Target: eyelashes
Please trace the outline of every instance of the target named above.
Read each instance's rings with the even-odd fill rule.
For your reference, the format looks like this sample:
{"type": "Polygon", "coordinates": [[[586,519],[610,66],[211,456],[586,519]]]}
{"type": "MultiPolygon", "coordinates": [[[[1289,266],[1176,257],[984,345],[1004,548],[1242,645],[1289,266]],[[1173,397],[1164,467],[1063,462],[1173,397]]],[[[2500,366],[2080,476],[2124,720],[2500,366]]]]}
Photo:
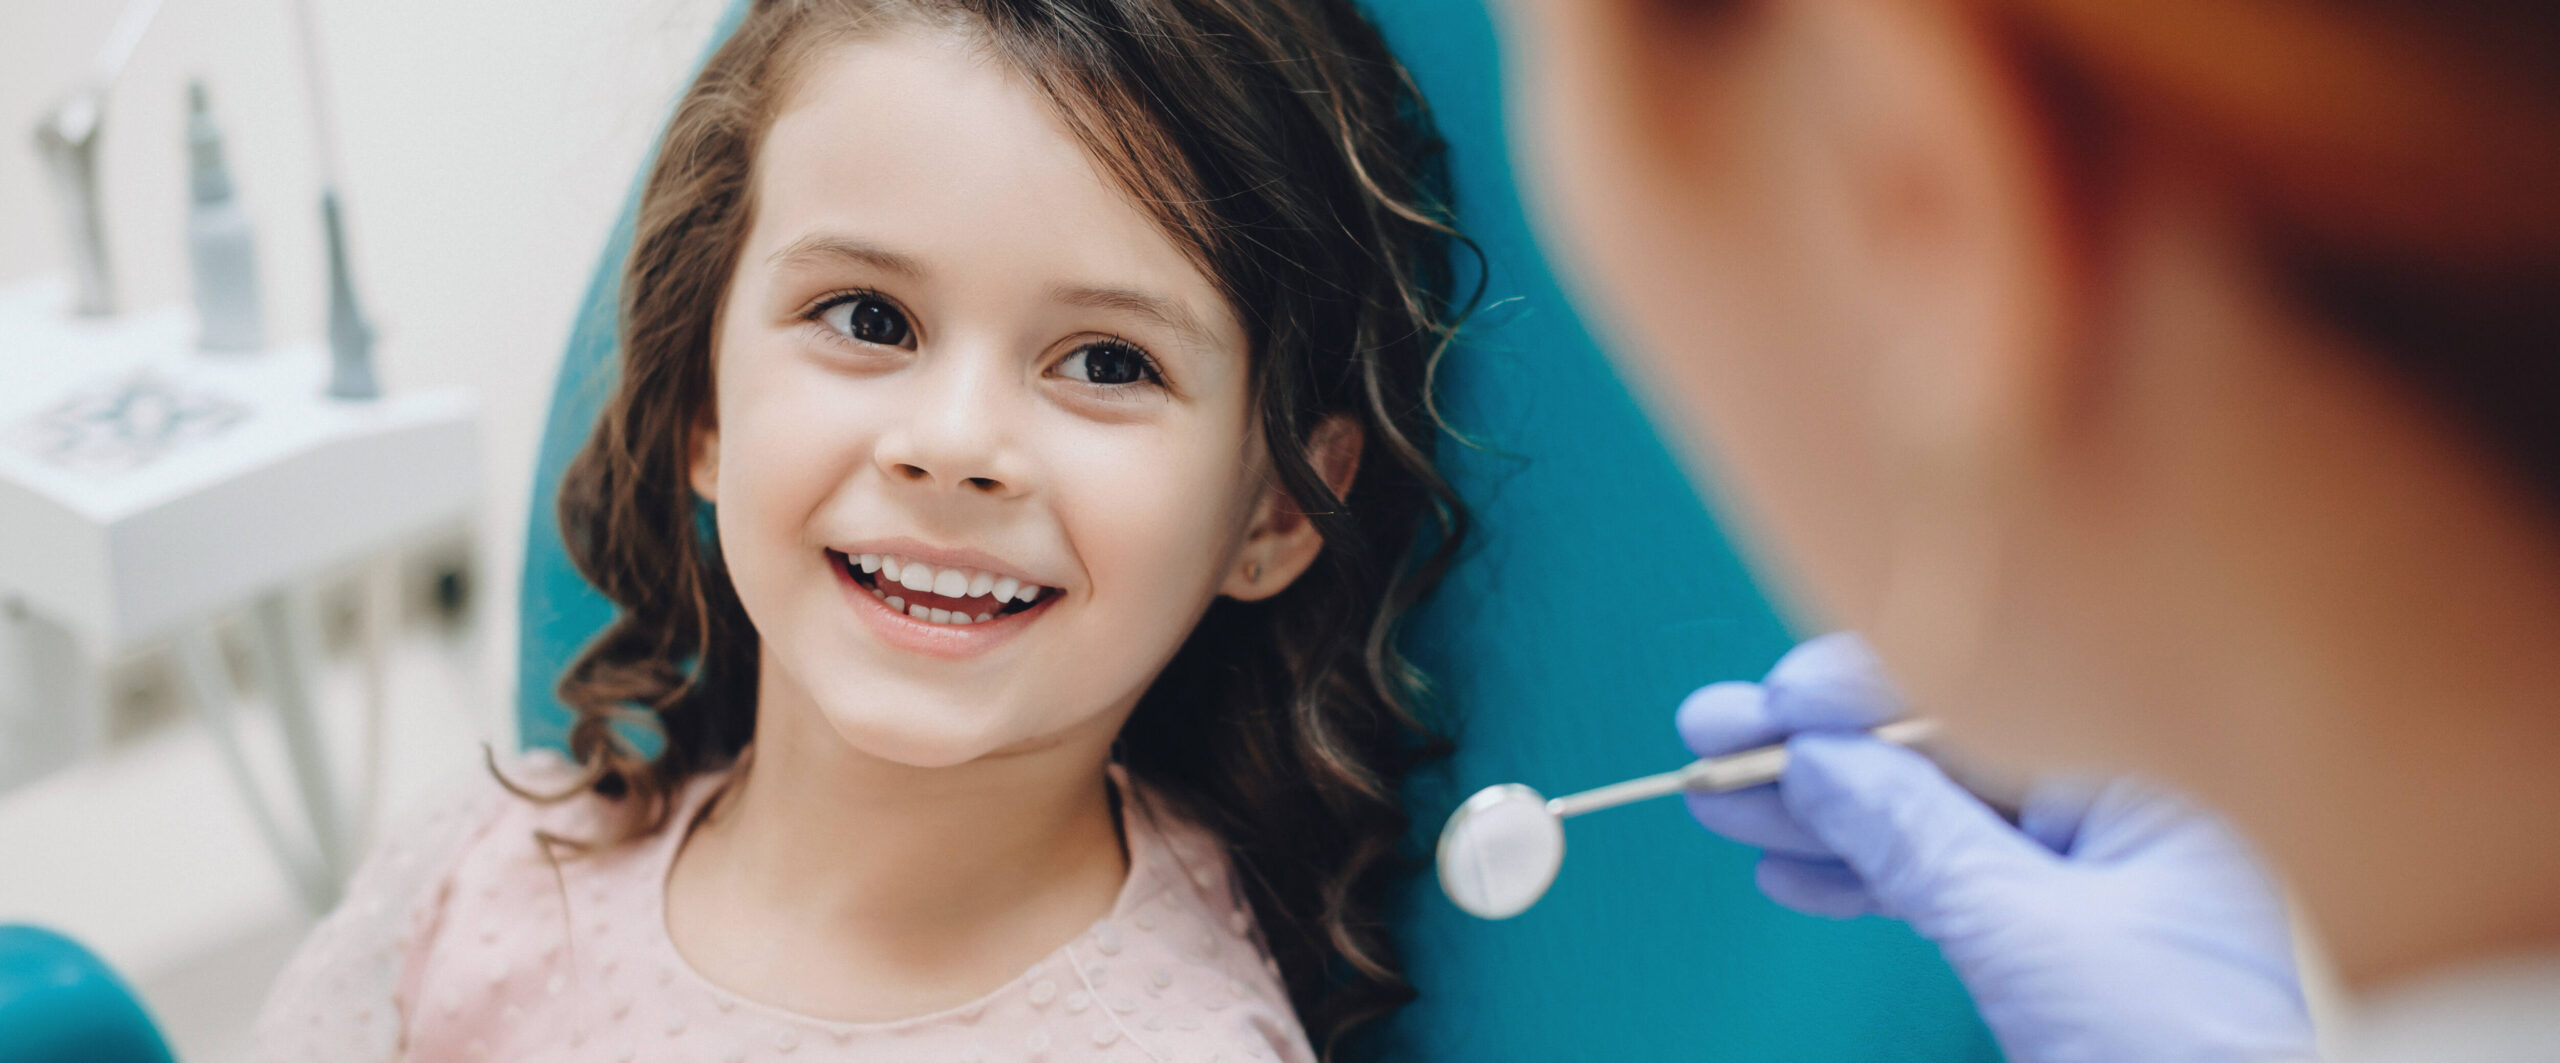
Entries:
{"type": "Polygon", "coordinates": [[[1113,339],[1084,344],[1076,348],[1051,370],[1056,374],[1095,386],[1119,388],[1146,385],[1163,386],[1161,372],[1154,359],[1133,344],[1113,339]]]}
{"type": "Polygon", "coordinates": [[[807,315],[812,320],[843,337],[857,342],[900,348],[909,347],[913,340],[913,328],[904,311],[879,293],[863,290],[855,290],[824,296],[807,315]]]}
{"type": "MultiPolygon", "coordinates": [[[[912,350],[917,340],[911,317],[885,294],[866,289],[854,289],[822,295],[802,316],[840,342],[912,350]]],[[[1169,390],[1158,360],[1137,344],[1114,336],[1079,343],[1047,370],[1047,374],[1092,388],[1115,392],[1146,388],[1169,390]]]]}

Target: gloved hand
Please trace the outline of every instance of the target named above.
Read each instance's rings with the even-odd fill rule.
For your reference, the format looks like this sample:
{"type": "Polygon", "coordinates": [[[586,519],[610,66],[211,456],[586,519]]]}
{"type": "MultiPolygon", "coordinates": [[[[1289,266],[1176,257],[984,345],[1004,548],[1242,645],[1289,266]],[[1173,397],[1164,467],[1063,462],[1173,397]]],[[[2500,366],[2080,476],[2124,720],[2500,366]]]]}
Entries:
{"type": "Polygon", "coordinates": [[[1906,922],[1939,946],[2012,1063],[2310,1060],[2316,1048],[2279,896],[2245,844],[2220,822],[2173,797],[2128,781],[2044,785],[2028,795],[2015,828],[1919,754],[1853,732],[1899,715],[1902,706],[1864,643],[1846,633],[1809,640],[1783,658],[1761,684],[1723,682],[1695,691],[1680,707],[1677,727],[1690,750],[1703,757],[1786,739],[1792,761],[1778,784],[1728,794],[1687,796],[1692,814],[1711,831],[1764,850],[1756,882],[1769,898],[1798,911],[1841,919],[1875,913],[1906,922]]]}

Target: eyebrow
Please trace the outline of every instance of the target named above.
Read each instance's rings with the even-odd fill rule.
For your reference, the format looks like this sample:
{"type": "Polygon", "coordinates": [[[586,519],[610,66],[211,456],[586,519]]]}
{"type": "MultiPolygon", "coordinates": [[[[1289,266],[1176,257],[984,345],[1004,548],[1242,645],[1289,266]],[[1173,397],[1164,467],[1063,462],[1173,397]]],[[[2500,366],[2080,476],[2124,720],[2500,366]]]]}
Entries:
{"type": "Polygon", "coordinates": [[[867,266],[920,281],[926,274],[922,264],[914,257],[843,237],[826,234],[811,234],[774,253],[768,261],[777,267],[811,264],[848,262],[867,266]]]}
{"type": "Polygon", "coordinates": [[[1053,290],[1053,298],[1067,305],[1093,309],[1127,312],[1151,319],[1170,328],[1188,333],[1205,342],[1213,338],[1209,330],[1182,304],[1169,299],[1127,289],[1089,287],[1068,287],[1053,290]]]}

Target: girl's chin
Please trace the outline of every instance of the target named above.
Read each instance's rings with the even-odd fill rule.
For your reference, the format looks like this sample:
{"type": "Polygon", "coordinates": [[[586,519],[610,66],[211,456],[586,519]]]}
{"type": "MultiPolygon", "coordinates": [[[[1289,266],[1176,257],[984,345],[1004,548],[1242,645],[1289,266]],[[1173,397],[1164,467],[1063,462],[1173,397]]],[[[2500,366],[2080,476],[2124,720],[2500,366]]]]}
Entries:
{"type": "Polygon", "coordinates": [[[963,722],[950,717],[926,718],[921,713],[883,720],[877,714],[826,709],[829,722],[838,735],[861,756],[911,768],[936,769],[955,767],[985,757],[1009,744],[1009,736],[990,719],[983,727],[954,726],[963,722]]]}
{"type": "Polygon", "coordinates": [[[961,702],[911,691],[890,690],[875,684],[833,704],[821,699],[818,707],[830,730],[860,757],[916,769],[952,768],[992,757],[1009,757],[1072,744],[1071,735],[1084,729],[1079,723],[1030,719],[1019,715],[990,711],[987,702],[961,702]],[[877,711],[879,705],[899,705],[894,712],[877,711]]]}

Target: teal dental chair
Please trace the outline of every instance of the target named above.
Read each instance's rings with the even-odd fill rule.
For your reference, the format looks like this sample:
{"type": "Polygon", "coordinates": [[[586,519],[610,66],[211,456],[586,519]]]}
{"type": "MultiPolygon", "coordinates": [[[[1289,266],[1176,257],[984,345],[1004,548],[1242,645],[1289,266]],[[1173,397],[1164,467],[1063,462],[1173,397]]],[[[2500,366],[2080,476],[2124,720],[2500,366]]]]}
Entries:
{"type": "Polygon", "coordinates": [[[0,1059],[16,1063],[171,1063],[172,1055],[146,1010],[125,983],[96,956],[61,934],[26,925],[0,925],[0,1059]]]}
{"type": "MultiPolygon", "coordinates": [[[[1447,811],[1478,786],[1516,779],[1555,794],[1670,767],[1685,759],[1670,719],[1683,694],[1711,680],[1759,676],[1792,641],[1546,272],[1515,193],[1501,118],[1496,42],[1481,0],[1367,0],[1429,98],[1451,148],[1463,225],[1491,257],[1487,312],[1443,374],[1445,410],[1483,449],[1443,444],[1442,467],[1478,512],[1480,537],[1406,635],[1409,652],[1434,676],[1460,727],[1458,754],[1413,782],[1414,853],[1424,854],[1447,811]],[[1555,557],[1599,558],[1570,598],[1541,572],[1555,557]],[[1662,603],[1642,620],[1593,620],[1585,603],[1615,599],[1662,603]]],[[[1922,1061],[1997,1059],[1962,990],[1927,944],[1879,919],[1837,924],[1791,914],[1762,899],[1751,884],[1752,853],[1698,831],[1677,802],[1660,801],[1573,821],[1570,859],[1550,896],[1523,917],[1494,924],[1457,913],[1426,874],[1412,879],[1396,918],[1420,1000],[1356,1046],[1355,1056],[1396,1060],[1540,1063],[1563,1060],[1922,1061]]],[[[611,608],[567,562],[555,522],[556,485],[611,387],[619,267],[631,238],[629,208],[606,246],[566,351],[540,456],[524,568],[519,717],[526,744],[560,746],[569,717],[550,690],[574,651],[610,620],[611,608]]]]}

